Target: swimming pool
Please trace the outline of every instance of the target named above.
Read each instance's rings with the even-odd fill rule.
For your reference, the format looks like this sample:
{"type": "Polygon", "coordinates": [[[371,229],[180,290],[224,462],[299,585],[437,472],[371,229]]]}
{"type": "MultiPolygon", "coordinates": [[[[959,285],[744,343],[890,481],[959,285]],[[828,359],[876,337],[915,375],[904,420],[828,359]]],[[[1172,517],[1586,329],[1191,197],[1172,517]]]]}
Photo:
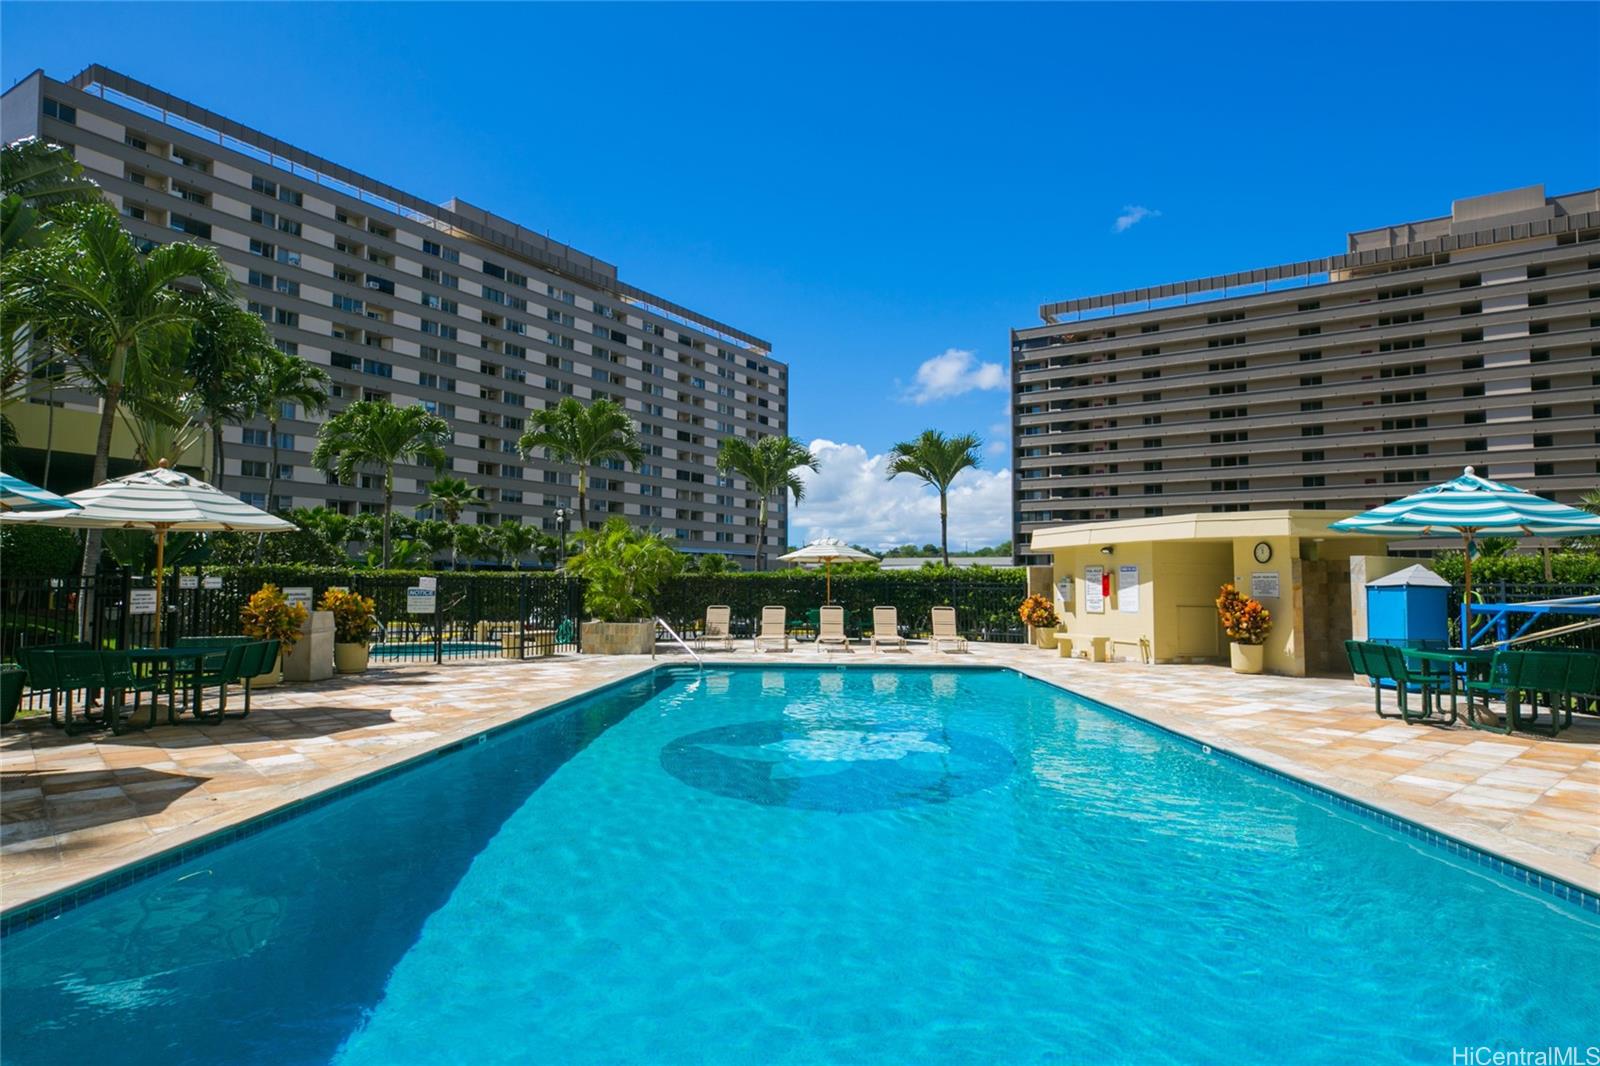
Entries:
{"type": "Polygon", "coordinates": [[[1586,1045],[1600,1011],[1600,921],[1591,914],[1061,690],[1008,671],[783,667],[654,672],[397,775],[5,938],[0,1049],[6,1063],[231,1063],[900,1062],[1449,1060],[1452,1047],[1586,1045]]]}
{"type": "Polygon", "coordinates": [[[369,653],[372,659],[432,660],[437,652],[448,657],[500,656],[504,648],[498,643],[473,641],[444,641],[436,648],[434,644],[425,642],[411,643],[377,644],[372,647],[369,653]]]}

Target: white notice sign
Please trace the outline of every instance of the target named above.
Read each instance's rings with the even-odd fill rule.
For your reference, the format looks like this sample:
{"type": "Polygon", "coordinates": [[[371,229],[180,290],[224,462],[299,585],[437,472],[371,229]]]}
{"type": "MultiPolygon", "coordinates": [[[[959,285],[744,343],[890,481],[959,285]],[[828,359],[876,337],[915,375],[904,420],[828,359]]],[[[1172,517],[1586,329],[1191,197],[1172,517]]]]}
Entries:
{"type": "Polygon", "coordinates": [[[209,576],[202,579],[202,588],[210,590],[220,590],[223,586],[223,579],[219,576],[209,576]]]}
{"type": "Polygon", "coordinates": [[[1074,598],[1073,578],[1069,575],[1061,578],[1057,583],[1056,588],[1057,596],[1066,612],[1075,612],[1076,608],[1074,598]]]}
{"type": "Polygon", "coordinates": [[[1276,599],[1280,597],[1280,574],[1275,571],[1265,571],[1251,573],[1250,590],[1251,597],[1257,599],[1276,599]]]}
{"type": "Polygon", "coordinates": [[[178,579],[178,588],[181,590],[193,590],[199,588],[199,578],[195,575],[180,575],[178,579]]]}
{"type": "Polygon", "coordinates": [[[1122,612],[1138,613],[1139,609],[1139,569],[1137,565],[1121,565],[1118,569],[1117,598],[1117,611],[1122,612]]]}
{"type": "Polygon", "coordinates": [[[433,576],[420,576],[418,580],[417,588],[431,591],[436,591],[437,587],[437,578],[433,576]]]}
{"type": "Polygon", "coordinates": [[[290,605],[301,604],[305,606],[308,611],[312,608],[313,591],[312,587],[285,587],[283,591],[284,597],[290,605]]]}
{"type": "Polygon", "coordinates": [[[1105,568],[1101,566],[1086,566],[1084,572],[1084,586],[1085,608],[1086,613],[1104,613],[1105,609],[1104,591],[1103,584],[1105,573],[1105,568]]]}
{"type": "Polygon", "coordinates": [[[129,615],[152,615],[156,613],[156,589],[151,589],[129,589],[128,611],[129,615]]]}
{"type": "Polygon", "coordinates": [[[407,611],[411,614],[434,614],[436,610],[436,592],[432,589],[415,587],[407,589],[407,611]]]}

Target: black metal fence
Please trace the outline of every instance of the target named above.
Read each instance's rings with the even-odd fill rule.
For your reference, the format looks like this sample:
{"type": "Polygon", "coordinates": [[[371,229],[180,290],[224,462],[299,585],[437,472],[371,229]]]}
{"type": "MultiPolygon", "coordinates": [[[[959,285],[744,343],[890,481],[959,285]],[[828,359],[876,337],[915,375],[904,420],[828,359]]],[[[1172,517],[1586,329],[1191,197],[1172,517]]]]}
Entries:
{"type": "MultiPolygon", "coordinates": [[[[168,574],[163,592],[161,642],[169,645],[184,637],[236,634],[240,631],[240,611],[250,596],[268,581],[286,590],[305,589],[314,604],[329,587],[344,587],[374,598],[377,618],[372,653],[374,662],[430,662],[483,657],[526,659],[580,649],[583,599],[581,582],[559,575],[542,574],[491,580],[444,573],[435,576],[434,612],[413,614],[409,590],[418,586],[416,578],[358,571],[325,579],[255,569],[245,574],[168,574]]],[[[88,578],[4,577],[0,584],[0,657],[9,660],[19,647],[83,640],[106,650],[149,646],[154,639],[153,586],[150,579],[117,573],[88,578]]]]}

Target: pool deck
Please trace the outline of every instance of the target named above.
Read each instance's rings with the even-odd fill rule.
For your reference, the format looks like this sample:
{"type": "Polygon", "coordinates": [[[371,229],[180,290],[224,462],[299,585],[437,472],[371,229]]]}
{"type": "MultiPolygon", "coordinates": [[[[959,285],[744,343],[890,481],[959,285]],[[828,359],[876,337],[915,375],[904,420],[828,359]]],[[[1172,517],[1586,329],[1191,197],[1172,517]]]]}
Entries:
{"type": "MultiPolygon", "coordinates": [[[[375,667],[362,676],[256,691],[251,718],[212,725],[165,726],[126,735],[67,737],[40,718],[19,720],[0,734],[0,907],[9,910],[63,889],[662,663],[688,661],[683,655],[660,657],[563,656],[530,662],[482,661],[375,667]]],[[[1406,724],[1373,714],[1371,690],[1344,678],[1241,677],[1222,667],[1086,663],[1025,646],[973,644],[971,653],[821,653],[806,644],[787,654],[707,655],[707,661],[1007,666],[1075,691],[1167,728],[1376,807],[1600,894],[1600,719],[1581,715],[1558,739],[1406,724]]]]}

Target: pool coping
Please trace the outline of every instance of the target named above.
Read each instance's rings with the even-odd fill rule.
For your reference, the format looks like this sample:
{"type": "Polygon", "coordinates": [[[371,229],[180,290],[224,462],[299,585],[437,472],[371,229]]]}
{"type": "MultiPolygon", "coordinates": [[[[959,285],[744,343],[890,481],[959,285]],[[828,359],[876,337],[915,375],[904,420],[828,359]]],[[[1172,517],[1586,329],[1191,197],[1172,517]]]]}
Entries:
{"type": "MultiPolygon", "coordinates": [[[[1262,751],[1249,754],[1177,726],[1077,691],[1058,680],[1017,664],[961,660],[879,663],[724,660],[704,658],[705,667],[746,671],[780,668],[802,670],[922,670],[1005,671],[1042,683],[1098,708],[1156,730],[1206,754],[1219,755],[1250,770],[1443,851],[1466,859],[1507,879],[1593,914],[1600,914],[1600,894],[1546,868],[1541,855],[1526,860],[1509,857],[1492,845],[1433,827],[1422,817],[1407,814],[1385,802],[1353,794],[1333,783],[1311,779],[1303,767],[1285,768],[1280,758],[1262,751]]],[[[385,781],[390,778],[604,692],[639,680],[646,674],[697,672],[697,667],[684,660],[665,662],[653,659],[624,674],[504,720],[439,738],[437,743],[379,766],[332,774],[312,791],[135,859],[114,868],[50,890],[0,911],[0,938],[63,914],[95,899],[385,781]]]]}

